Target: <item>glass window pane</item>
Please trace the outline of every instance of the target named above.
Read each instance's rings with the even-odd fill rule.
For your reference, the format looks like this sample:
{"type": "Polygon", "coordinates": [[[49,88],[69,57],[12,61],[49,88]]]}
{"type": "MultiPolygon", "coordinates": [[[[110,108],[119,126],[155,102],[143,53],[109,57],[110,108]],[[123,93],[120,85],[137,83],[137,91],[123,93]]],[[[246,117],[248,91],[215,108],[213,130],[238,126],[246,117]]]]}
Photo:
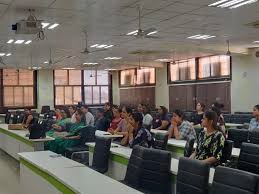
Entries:
{"type": "Polygon", "coordinates": [[[81,87],[73,87],[73,104],[77,104],[77,103],[82,101],[81,96],[82,96],[81,93],[81,87]]]}
{"type": "Polygon", "coordinates": [[[104,104],[104,103],[109,101],[109,90],[108,86],[102,86],[101,89],[101,103],[104,104]]]}
{"type": "Polygon", "coordinates": [[[23,92],[23,88],[21,87],[14,87],[14,105],[17,106],[23,106],[23,95],[24,97],[23,92]]]}
{"type": "Polygon", "coordinates": [[[84,70],[84,85],[96,85],[96,78],[95,71],[89,70],[84,70]]]}
{"type": "Polygon", "coordinates": [[[224,76],[230,75],[230,56],[222,55],[220,56],[221,70],[221,75],[224,76]]]}
{"type": "Polygon", "coordinates": [[[92,99],[92,87],[84,87],[85,97],[85,104],[93,104],[92,99]]]}
{"type": "Polygon", "coordinates": [[[4,106],[14,106],[14,98],[13,87],[4,87],[4,106]]]}
{"type": "Polygon", "coordinates": [[[64,100],[65,102],[64,97],[64,87],[55,87],[55,104],[58,105],[64,105],[64,100]]]}
{"type": "Polygon", "coordinates": [[[180,61],[179,64],[180,77],[179,80],[188,80],[188,70],[187,67],[188,69],[188,65],[187,61],[180,61]]]}
{"type": "Polygon", "coordinates": [[[179,70],[178,63],[176,64],[171,63],[170,65],[170,69],[171,81],[178,81],[179,79],[179,70]]]}
{"type": "Polygon", "coordinates": [[[199,72],[198,74],[199,78],[205,78],[210,77],[210,61],[209,57],[202,57],[204,58],[200,58],[199,61],[199,72]]]}
{"type": "Polygon", "coordinates": [[[137,72],[137,79],[136,83],[139,85],[144,84],[155,84],[155,68],[141,68],[143,69],[138,69],[137,72]]]}
{"type": "Polygon", "coordinates": [[[93,89],[93,104],[100,104],[100,87],[96,86],[94,86],[93,89]]]}
{"type": "Polygon", "coordinates": [[[136,84],[134,83],[135,77],[135,69],[130,69],[132,70],[124,70],[120,72],[120,82],[122,83],[119,83],[123,86],[133,86],[136,84]]]}
{"type": "Polygon", "coordinates": [[[81,85],[81,70],[69,70],[69,85],[81,85]]]}
{"type": "Polygon", "coordinates": [[[72,97],[72,87],[65,87],[65,103],[66,105],[70,105],[73,104],[72,97]]]}
{"type": "Polygon", "coordinates": [[[97,85],[108,85],[109,84],[108,77],[108,71],[97,71],[97,85]]]}
{"type": "Polygon", "coordinates": [[[196,78],[196,63],[195,58],[193,59],[188,60],[188,79],[193,80],[197,79],[196,78]]]}
{"type": "Polygon", "coordinates": [[[15,69],[3,69],[3,85],[18,85],[18,71],[15,69]]]}
{"type": "Polygon", "coordinates": [[[54,73],[55,81],[55,85],[68,85],[68,79],[67,70],[55,70],[54,73]]]}
{"type": "Polygon", "coordinates": [[[33,106],[33,100],[34,102],[33,95],[33,87],[24,87],[24,106],[33,106]]]}
{"type": "Polygon", "coordinates": [[[19,85],[33,85],[33,71],[23,70],[19,70],[19,85]]]}
{"type": "Polygon", "coordinates": [[[211,77],[220,77],[220,62],[219,58],[220,60],[219,56],[212,56],[211,58],[210,56],[211,70],[211,77]]]}

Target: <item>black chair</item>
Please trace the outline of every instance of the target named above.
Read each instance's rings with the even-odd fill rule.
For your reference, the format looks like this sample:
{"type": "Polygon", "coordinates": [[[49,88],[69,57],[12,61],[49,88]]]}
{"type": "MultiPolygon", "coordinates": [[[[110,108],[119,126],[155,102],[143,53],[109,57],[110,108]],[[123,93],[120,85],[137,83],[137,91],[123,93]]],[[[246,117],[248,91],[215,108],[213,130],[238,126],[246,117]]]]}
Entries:
{"type": "Polygon", "coordinates": [[[12,114],[12,124],[17,124],[18,122],[18,116],[20,113],[20,111],[16,111],[16,112],[12,114]]]}
{"type": "Polygon", "coordinates": [[[193,151],[194,144],[195,140],[194,138],[189,138],[186,142],[184,150],[184,157],[190,157],[193,151]]]}
{"type": "Polygon", "coordinates": [[[251,173],[231,168],[229,168],[220,166],[216,168],[212,186],[211,190],[211,194],[255,194],[257,190],[257,185],[258,179],[256,175],[251,173]]]}
{"type": "Polygon", "coordinates": [[[39,116],[40,114],[36,112],[34,112],[32,113],[33,119],[33,123],[31,124],[35,124],[39,122],[39,116]]]}
{"type": "Polygon", "coordinates": [[[9,112],[7,112],[5,116],[5,123],[8,124],[10,123],[11,115],[13,115],[9,112]]]}
{"type": "Polygon", "coordinates": [[[111,140],[110,138],[96,137],[94,151],[93,156],[93,160],[91,168],[92,168],[97,171],[104,174],[105,173],[108,171],[108,166],[110,151],[111,144],[111,140]]]}
{"type": "Polygon", "coordinates": [[[248,143],[243,143],[241,148],[239,157],[237,165],[237,168],[241,170],[247,171],[252,173],[259,174],[259,145],[248,143]]]}
{"type": "Polygon", "coordinates": [[[254,130],[250,132],[249,133],[249,142],[254,144],[258,144],[259,146],[259,130],[254,130]]]}
{"type": "Polygon", "coordinates": [[[177,194],[207,194],[208,192],[208,185],[210,166],[198,160],[195,160],[182,157],[182,158],[179,159],[178,173],[177,178],[177,185],[176,183],[177,194]]]}
{"type": "Polygon", "coordinates": [[[224,144],[224,147],[222,152],[221,163],[223,165],[227,165],[227,162],[231,159],[233,146],[234,146],[234,142],[230,140],[226,140],[224,144]]]}
{"type": "Polygon", "coordinates": [[[168,133],[165,134],[161,133],[157,133],[154,135],[154,139],[153,148],[157,149],[166,150],[168,139],[168,133]]]}
{"type": "Polygon", "coordinates": [[[228,139],[234,141],[234,147],[239,148],[240,148],[243,142],[247,142],[248,138],[248,130],[246,129],[231,129],[231,127],[228,131],[228,139]]]}
{"type": "Polygon", "coordinates": [[[25,117],[25,114],[22,112],[18,114],[17,117],[17,123],[22,123],[25,117]]]}
{"type": "Polygon", "coordinates": [[[50,106],[42,106],[41,110],[41,114],[44,114],[49,112],[50,110],[50,106]]]}
{"type": "Polygon", "coordinates": [[[227,123],[231,123],[231,119],[232,115],[230,114],[224,114],[223,117],[224,117],[224,121],[227,123]]]}

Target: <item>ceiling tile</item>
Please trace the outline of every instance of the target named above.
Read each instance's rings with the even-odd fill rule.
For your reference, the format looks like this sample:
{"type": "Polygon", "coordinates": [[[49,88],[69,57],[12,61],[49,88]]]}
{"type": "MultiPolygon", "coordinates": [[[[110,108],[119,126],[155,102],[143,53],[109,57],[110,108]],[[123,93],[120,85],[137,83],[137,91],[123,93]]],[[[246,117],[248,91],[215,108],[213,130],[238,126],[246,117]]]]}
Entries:
{"type": "Polygon", "coordinates": [[[173,4],[162,9],[162,11],[167,12],[172,12],[185,13],[190,12],[199,8],[203,6],[199,5],[189,4],[185,4],[177,2],[175,3],[173,3],[173,4]]]}
{"type": "Polygon", "coordinates": [[[96,1],[94,0],[56,0],[51,6],[51,8],[65,9],[78,10],[85,10],[89,8],[89,6],[90,6],[96,3],[96,1]]]}
{"type": "Polygon", "coordinates": [[[12,2],[12,6],[17,7],[26,7],[27,9],[37,7],[47,7],[55,0],[15,0],[12,2]]]}

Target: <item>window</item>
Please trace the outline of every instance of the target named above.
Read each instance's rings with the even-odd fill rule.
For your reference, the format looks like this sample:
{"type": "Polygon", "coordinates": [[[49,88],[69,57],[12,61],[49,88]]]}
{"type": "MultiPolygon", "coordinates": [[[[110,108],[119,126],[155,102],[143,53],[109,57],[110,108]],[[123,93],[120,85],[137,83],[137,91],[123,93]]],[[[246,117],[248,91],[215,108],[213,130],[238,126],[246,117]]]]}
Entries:
{"type": "Polygon", "coordinates": [[[3,69],[3,106],[6,107],[35,107],[36,105],[35,98],[36,92],[35,88],[34,71],[25,70],[7,69],[3,69]]]}
{"type": "Polygon", "coordinates": [[[139,69],[134,69],[124,70],[120,71],[120,86],[123,87],[141,86],[141,85],[145,86],[150,85],[155,85],[155,68],[145,68],[147,67],[139,69]]]}
{"type": "Polygon", "coordinates": [[[195,57],[194,59],[190,59],[186,60],[178,61],[174,63],[170,63],[170,80],[171,82],[180,81],[195,80],[196,78],[196,68],[195,57]]]}
{"type": "Polygon", "coordinates": [[[55,93],[55,105],[68,105],[77,104],[77,103],[82,101],[81,83],[82,81],[81,70],[55,70],[54,73],[55,93]]]}
{"type": "Polygon", "coordinates": [[[109,101],[109,78],[108,71],[94,70],[95,71],[89,70],[84,70],[84,93],[85,99],[84,99],[86,104],[103,104],[108,101],[109,101]]]}

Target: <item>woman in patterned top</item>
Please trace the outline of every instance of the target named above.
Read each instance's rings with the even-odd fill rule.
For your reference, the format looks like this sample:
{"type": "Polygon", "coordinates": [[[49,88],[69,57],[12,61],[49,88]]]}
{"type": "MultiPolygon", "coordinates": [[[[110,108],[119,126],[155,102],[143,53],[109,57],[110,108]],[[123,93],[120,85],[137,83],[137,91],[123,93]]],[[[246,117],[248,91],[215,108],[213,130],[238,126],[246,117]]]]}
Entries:
{"type": "Polygon", "coordinates": [[[249,129],[249,131],[258,130],[259,130],[259,105],[255,105],[253,111],[253,116],[256,118],[252,118],[250,122],[249,129]]]}
{"type": "Polygon", "coordinates": [[[202,122],[203,127],[207,128],[206,129],[200,133],[198,138],[196,150],[195,151],[190,157],[196,159],[201,160],[210,165],[214,166],[218,165],[221,159],[222,155],[222,151],[224,147],[225,139],[223,133],[222,133],[217,125],[218,118],[216,113],[213,111],[207,111],[204,116],[204,118],[202,122]]]}

